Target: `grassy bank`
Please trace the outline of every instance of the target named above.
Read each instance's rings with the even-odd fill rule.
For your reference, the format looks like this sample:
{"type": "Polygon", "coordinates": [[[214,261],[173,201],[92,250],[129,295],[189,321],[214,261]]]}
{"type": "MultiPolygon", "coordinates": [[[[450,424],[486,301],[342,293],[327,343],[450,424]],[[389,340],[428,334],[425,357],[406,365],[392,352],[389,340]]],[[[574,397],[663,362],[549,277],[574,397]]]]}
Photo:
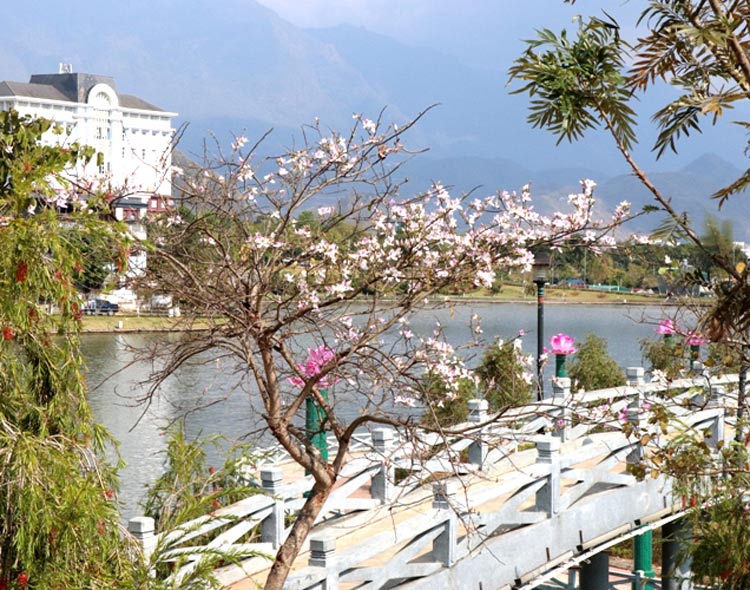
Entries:
{"type": "MultiPolygon", "coordinates": [[[[185,329],[184,323],[180,323],[181,318],[172,318],[164,316],[142,316],[123,314],[118,314],[114,316],[83,316],[82,321],[82,328],[84,333],[129,332],[141,332],[174,331],[185,329]]],[[[204,327],[197,324],[194,328],[204,327]]]]}
{"type": "MultiPolygon", "coordinates": [[[[180,331],[188,328],[181,318],[172,318],[164,316],[143,316],[123,314],[112,316],[86,316],[82,318],[83,332],[88,333],[180,331]]],[[[546,303],[591,305],[596,304],[612,304],[661,305],[665,303],[663,297],[624,293],[608,293],[585,290],[548,288],[544,291],[546,303]]],[[[481,290],[461,295],[445,295],[446,299],[452,301],[471,301],[504,303],[519,302],[535,303],[536,295],[524,294],[522,286],[504,286],[500,293],[491,293],[481,290]]],[[[200,329],[207,326],[197,322],[192,325],[192,329],[200,329]]]]}
{"type": "MultiPolygon", "coordinates": [[[[567,289],[546,287],[545,292],[545,302],[550,303],[593,304],[630,304],[661,305],[665,303],[664,296],[639,294],[602,292],[585,289],[567,289]]],[[[460,295],[451,295],[445,296],[449,299],[458,301],[463,300],[484,300],[502,302],[536,302],[536,294],[524,293],[523,287],[519,285],[504,285],[498,293],[491,293],[485,290],[480,290],[460,295]]]]}

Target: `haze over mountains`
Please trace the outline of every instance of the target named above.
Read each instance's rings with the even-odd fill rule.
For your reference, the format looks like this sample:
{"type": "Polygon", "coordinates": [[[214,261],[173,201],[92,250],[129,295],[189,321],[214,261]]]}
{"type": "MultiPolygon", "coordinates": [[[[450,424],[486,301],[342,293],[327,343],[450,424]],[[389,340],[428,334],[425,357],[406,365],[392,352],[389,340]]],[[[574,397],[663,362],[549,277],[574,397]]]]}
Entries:
{"type": "MultiPolygon", "coordinates": [[[[407,38],[398,40],[348,25],[312,30],[295,26],[253,0],[223,0],[218,4],[197,0],[140,0],[102,5],[86,0],[44,3],[43,17],[30,15],[30,8],[19,0],[6,0],[4,42],[0,48],[0,80],[26,81],[32,73],[55,72],[59,61],[73,62],[74,70],[113,75],[122,91],[143,97],[167,110],[179,111],[181,121],[190,123],[180,148],[187,153],[201,153],[203,139],[209,130],[228,144],[231,131],[253,137],[273,127],[269,150],[291,145],[301,125],[319,117],[324,125],[340,129],[350,127],[352,112],[374,117],[385,107],[385,120],[403,123],[433,103],[441,103],[408,134],[407,143],[415,148],[430,148],[430,153],[414,158],[404,169],[416,193],[434,179],[463,192],[481,186],[479,194],[501,189],[513,190],[530,181],[543,209],[558,205],[584,175],[598,181],[598,192],[610,209],[623,199],[640,205],[651,200],[626,172],[607,138],[597,134],[582,144],[556,148],[552,137],[529,128],[525,121],[526,97],[508,95],[505,85],[510,61],[498,59],[497,67],[483,67],[433,49],[413,47],[407,38]]],[[[740,174],[742,131],[730,136],[709,134],[681,147],[682,159],[666,158],[655,178],[684,210],[700,220],[705,209],[715,210],[705,197],[740,174]],[[722,157],[700,155],[717,151],[722,157]]],[[[736,239],[750,239],[746,197],[735,197],[721,213],[734,218],[736,239]]],[[[472,35],[459,24],[445,35],[472,35]]],[[[649,219],[633,229],[642,230],[659,222],[649,219]]],[[[517,38],[530,38],[532,30],[518,30],[517,38]]],[[[644,125],[645,146],[652,131],[644,125]]]]}

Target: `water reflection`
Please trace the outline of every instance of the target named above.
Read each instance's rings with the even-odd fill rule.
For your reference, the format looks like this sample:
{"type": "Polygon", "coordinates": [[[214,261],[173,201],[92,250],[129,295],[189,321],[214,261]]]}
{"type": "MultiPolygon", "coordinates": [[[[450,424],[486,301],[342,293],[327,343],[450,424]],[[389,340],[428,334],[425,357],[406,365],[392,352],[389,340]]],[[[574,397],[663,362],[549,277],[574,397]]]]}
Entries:
{"type": "MultiPolygon", "coordinates": [[[[222,434],[229,440],[257,441],[261,435],[259,405],[252,380],[225,360],[215,360],[183,367],[177,376],[167,381],[148,406],[138,402],[146,393],[144,382],[152,371],[149,363],[134,361],[134,348],[145,348],[177,336],[161,334],[117,334],[113,335],[85,335],[82,340],[83,352],[87,360],[88,383],[91,389],[89,397],[95,415],[121,443],[120,451],[126,465],[121,474],[121,498],[124,519],[138,514],[137,504],[146,486],[156,478],[163,468],[165,440],[162,430],[177,418],[184,417],[187,436],[222,434]]],[[[622,306],[549,306],[546,315],[546,336],[563,331],[581,341],[590,331],[607,339],[611,354],[623,366],[642,365],[639,341],[654,336],[653,325],[644,322],[644,308],[622,306]]],[[[448,309],[420,312],[410,323],[415,336],[430,336],[439,321],[449,341],[456,344],[468,341],[472,336],[468,321],[475,312],[482,317],[483,337],[490,342],[496,337],[513,338],[521,329],[527,333],[524,349],[529,353],[535,353],[536,309],[534,305],[514,304],[472,304],[448,309]]],[[[353,396],[346,409],[347,414],[357,414],[364,405],[353,396]]],[[[653,322],[661,316],[658,309],[648,309],[645,319],[653,322]]],[[[215,452],[209,450],[212,462],[220,460],[215,452]]]]}

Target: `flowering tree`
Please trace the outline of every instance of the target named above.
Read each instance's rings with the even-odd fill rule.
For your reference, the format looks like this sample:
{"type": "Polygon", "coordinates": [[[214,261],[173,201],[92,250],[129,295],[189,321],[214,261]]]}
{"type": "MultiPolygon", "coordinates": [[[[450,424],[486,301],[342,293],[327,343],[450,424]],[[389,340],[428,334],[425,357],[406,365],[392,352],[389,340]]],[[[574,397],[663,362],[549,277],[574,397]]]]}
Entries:
{"type": "MultiPolygon", "coordinates": [[[[156,220],[149,227],[152,249],[147,282],[167,286],[188,312],[185,321],[201,318],[209,329],[189,334],[171,346],[158,345],[166,360],[154,378],[152,394],[169,375],[186,363],[218,357],[234,360],[237,385],[251,392],[253,402],[275,440],[314,478],[314,486],[273,563],[266,588],[280,588],[311,527],[347,459],[347,451],[355,431],[371,424],[409,424],[408,413],[398,405],[416,405],[425,373],[440,380],[449,399],[455,396],[463,380],[473,378],[439,330],[429,336],[412,333],[409,316],[442,288],[455,284],[492,285],[497,268],[527,268],[534,259],[530,249],[542,245],[552,246],[578,233],[591,245],[612,243],[609,227],[592,222],[593,183],[585,180],[581,194],[570,195],[570,212],[545,216],[534,210],[528,186],[519,194],[504,192],[473,199],[455,198],[438,183],[422,193],[406,194],[395,173],[409,155],[402,138],[413,123],[399,128],[357,116],[349,133],[326,132],[318,124],[304,129],[303,144],[278,157],[260,158],[258,144],[250,145],[244,137],[237,137],[231,151],[186,180],[185,209],[156,220]],[[302,411],[309,399],[323,412],[319,428],[337,441],[339,450],[327,459],[312,442],[316,433],[302,426],[302,411]]],[[[617,211],[618,221],[628,214],[624,206],[617,211]]]]}

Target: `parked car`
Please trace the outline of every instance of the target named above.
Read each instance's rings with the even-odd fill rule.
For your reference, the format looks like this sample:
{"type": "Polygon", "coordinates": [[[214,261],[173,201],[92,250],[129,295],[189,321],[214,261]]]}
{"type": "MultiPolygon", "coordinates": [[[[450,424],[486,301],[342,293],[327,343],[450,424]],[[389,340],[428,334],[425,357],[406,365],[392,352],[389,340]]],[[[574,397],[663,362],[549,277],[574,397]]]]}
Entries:
{"type": "Polygon", "coordinates": [[[104,299],[94,299],[87,302],[83,312],[87,315],[107,315],[111,316],[118,312],[119,312],[119,305],[104,299]]]}

